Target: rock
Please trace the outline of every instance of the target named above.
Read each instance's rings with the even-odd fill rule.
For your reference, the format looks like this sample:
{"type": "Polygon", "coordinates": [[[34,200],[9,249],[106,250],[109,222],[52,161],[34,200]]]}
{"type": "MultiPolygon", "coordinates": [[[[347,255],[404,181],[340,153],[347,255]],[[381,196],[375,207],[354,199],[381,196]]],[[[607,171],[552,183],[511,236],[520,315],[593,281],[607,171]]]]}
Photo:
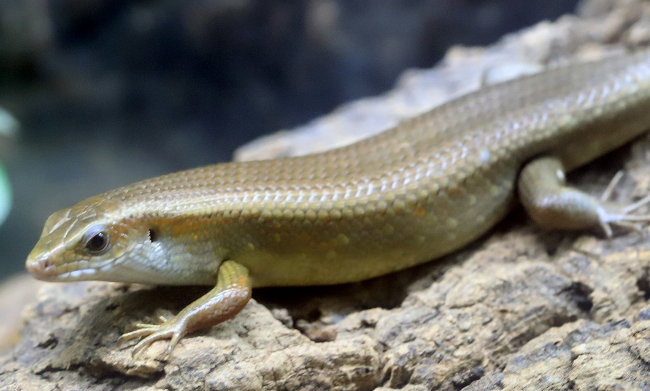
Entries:
{"type": "Polygon", "coordinates": [[[44,284],[34,279],[30,276],[24,274],[9,278],[0,285],[0,351],[6,351],[12,347],[19,339],[19,333],[23,325],[23,319],[21,316],[23,309],[26,305],[34,302],[37,290],[44,284]]]}
{"type": "MultiPolygon", "coordinates": [[[[169,360],[161,359],[166,343],[158,342],[134,360],[127,345],[116,344],[117,337],[138,321],[153,321],[157,316],[173,314],[208,288],[149,288],[97,282],[43,286],[23,317],[25,324],[15,348],[0,356],[0,388],[4,390],[58,389],[117,390],[195,389],[208,390],[443,390],[537,390],[648,389],[650,310],[650,248],[647,228],[641,234],[623,233],[610,241],[588,233],[544,232],[534,227],[518,210],[484,239],[453,255],[406,271],[365,282],[333,287],[268,289],[255,291],[254,298],[239,316],[214,328],[185,337],[169,360]]],[[[370,134],[453,96],[478,87],[480,80],[507,77],[555,62],[576,58],[595,58],[644,40],[650,11],[643,1],[594,1],[583,6],[583,15],[564,17],[554,23],[544,23],[505,38],[492,47],[481,49],[454,48],[437,69],[406,73],[396,89],[383,96],[353,103],[300,129],[270,137],[268,146],[258,143],[241,150],[240,157],[300,154],[323,149],[370,134]]],[[[650,139],[646,137],[575,174],[571,179],[591,191],[601,191],[615,171],[624,166],[627,175],[616,197],[634,200],[650,187],[650,139]]]]}

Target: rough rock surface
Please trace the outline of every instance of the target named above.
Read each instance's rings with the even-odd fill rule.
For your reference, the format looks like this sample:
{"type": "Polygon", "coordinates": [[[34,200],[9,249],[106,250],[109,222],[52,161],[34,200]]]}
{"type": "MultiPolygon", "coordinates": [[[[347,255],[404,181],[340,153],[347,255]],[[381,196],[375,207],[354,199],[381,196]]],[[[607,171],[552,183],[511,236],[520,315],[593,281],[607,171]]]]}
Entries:
{"type": "MultiPolygon", "coordinates": [[[[517,210],[486,238],[444,259],[386,277],[338,287],[256,290],[253,300],[236,319],[185,338],[168,361],[161,359],[165,343],[156,343],[135,361],[127,346],[116,345],[117,336],[135,322],[175,313],[204,289],[138,287],[106,283],[48,284],[39,289],[36,301],[23,312],[24,327],[16,347],[0,356],[0,390],[159,390],[412,390],[650,390],[650,257],[649,232],[622,234],[609,241],[595,235],[542,232],[533,225],[517,210]]],[[[310,152],[361,137],[476,86],[485,74],[490,81],[570,58],[591,58],[650,42],[650,3],[643,1],[592,0],[584,3],[579,16],[567,16],[554,23],[544,23],[506,38],[489,49],[453,49],[442,64],[433,70],[408,72],[395,90],[385,96],[353,103],[293,133],[280,134],[241,151],[240,157],[282,155],[310,152]]],[[[600,192],[617,169],[625,168],[627,175],[616,197],[635,200],[650,189],[650,138],[646,137],[572,175],[571,179],[590,191],[600,192]]]]}

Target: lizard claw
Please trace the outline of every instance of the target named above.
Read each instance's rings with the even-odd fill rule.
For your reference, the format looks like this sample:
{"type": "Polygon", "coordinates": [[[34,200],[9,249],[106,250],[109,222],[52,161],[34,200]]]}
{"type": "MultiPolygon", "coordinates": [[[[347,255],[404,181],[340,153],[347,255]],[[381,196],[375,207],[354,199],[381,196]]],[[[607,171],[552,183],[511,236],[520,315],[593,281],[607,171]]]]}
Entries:
{"type": "Polygon", "coordinates": [[[631,213],[642,207],[650,204],[650,194],[640,200],[625,206],[618,205],[610,201],[615,188],[620,182],[624,174],[622,170],[614,176],[603,193],[600,198],[601,207],[598,213],[601,227],[608,238],[613,237],[612,226],[635,231],[641,233],[643,228],[637,223],[645,223],[650,222],[650,214],[640,215],[631,213]]]}
{"type": "Polygon", "coordinates": [[[600,202],[604,203],[611,200],[612,195],[616,187],[617,187],[624,175],[624,170],[619,170],[610,181],[600,197],[600,202]]]}

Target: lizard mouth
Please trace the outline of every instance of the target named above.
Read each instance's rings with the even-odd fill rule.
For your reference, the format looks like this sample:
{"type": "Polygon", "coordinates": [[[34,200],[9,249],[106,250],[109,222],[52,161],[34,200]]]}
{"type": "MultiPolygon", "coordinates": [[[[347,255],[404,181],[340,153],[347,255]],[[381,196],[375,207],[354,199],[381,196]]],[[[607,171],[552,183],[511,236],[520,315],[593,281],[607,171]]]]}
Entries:
{"type": "Polygon", "coordinates": [[[38,280],[50,282],[79,281],[86,280],[92,280],[94,275],[96,274],[96,269],[81,269],[63,273],[51,274],[42,274],[32,273],[38,280]]]}
{"type": "Polygon", "coordinates": [[[88,269],[83,269],[75,270],[50,276],[37,276],[38,279],[45,281],[72,281],[91,280],[98,270],[90,268],[88,269]]]}
{"type": "Polygon", "coordinates": [[[112,259],[101,264],[92,264],[86,260],[82,260],[72,263],[68,263],[61,265],[56,265],[49,257],[35,257],[29,256],[26,262],[26,269],[36,278],[43,281],[57,282],[66,281],[73,281],[92,280],[100,271],[110,266],[116,261],[112,259]]]}
{"type": "Polygon", "coordinates": [[[64,281],[75,280],[90,279],[96,272],[96,268],[90,268],[76,269],[64,272],[60,270],[61,268],[53,264],[51,260],[47,259],[29,259],[26,263],[26,269],[36,278],[43,281],[64,281]]]}

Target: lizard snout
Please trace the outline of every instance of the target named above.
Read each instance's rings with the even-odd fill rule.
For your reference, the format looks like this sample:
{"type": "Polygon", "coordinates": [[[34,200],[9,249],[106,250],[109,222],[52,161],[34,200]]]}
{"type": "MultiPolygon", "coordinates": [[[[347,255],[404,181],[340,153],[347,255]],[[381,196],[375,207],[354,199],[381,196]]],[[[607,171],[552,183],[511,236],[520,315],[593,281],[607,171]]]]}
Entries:
{"type": "Polygon", "coordinates": [[[58,274],[54,265],[52,261],[49,257],[35,257],[31,254],[27,257],[26,265],[26,269],[32,274],[38,278],[44,277],[53,276],[58,274]]]}

